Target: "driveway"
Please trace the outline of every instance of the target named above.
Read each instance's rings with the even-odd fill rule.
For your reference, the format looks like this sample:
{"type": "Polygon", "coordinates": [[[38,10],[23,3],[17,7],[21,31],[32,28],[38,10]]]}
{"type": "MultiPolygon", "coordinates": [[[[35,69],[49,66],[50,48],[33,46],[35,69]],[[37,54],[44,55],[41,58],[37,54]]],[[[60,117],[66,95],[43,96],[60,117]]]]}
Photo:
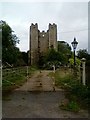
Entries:
{"type": "Polygon", "coordinates": [[[48,73],[52,72],[50,71],[41,71],[43,72],[37,71],[32,77],[28,79],[28,80],[24,85],[19,88],[18,88],[10,95],[8,100],[3,100],[2,109],[2,114],[3,118],[88,118],[88,112],[83,110],[82,110],[78,113],[71,112],[69,111],[61,110],[59,107],[59,105],[64,98],[65,100],[65,95],[63,90],[55,88],[56,90],[57,91],[53,91],[53,79],[48,76],[48,73]]]}

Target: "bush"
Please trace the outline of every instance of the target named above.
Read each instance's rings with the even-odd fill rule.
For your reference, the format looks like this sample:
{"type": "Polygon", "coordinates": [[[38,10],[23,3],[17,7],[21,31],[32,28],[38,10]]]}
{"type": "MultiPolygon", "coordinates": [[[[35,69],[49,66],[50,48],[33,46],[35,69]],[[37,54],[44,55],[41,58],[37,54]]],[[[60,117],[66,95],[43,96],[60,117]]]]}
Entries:
{"type": "MultiPolygon", "coordinates": [[[[78,102],[81,106],[82,108],[82,106],[86,108],[86,106],[87,108],[89,104],[90,106],[90,101],[89,103],[90,99],[89,97],[90,91],[89,87],[86,86],[81,83],[80,84],[80,80],[78,80],[78,78],[70,74],[67,74],[62,77],[61,77],[59,72],[57,72],[55,73],[56,85],[62,87],[60,88],[64,88],[67,92],[68,90],[67,98],[71,99],[70,100],[70,101],[75,101],[77,103],[78,102]]],[[[74,103],[72,102],[69,104],[71,105],[67,107],[73,106],[71,107],[73,107],[74,103]]]]}
{"type": "Polygon", "coordinates": [[[79,112],[80,108],[78,104],[76,104],[78,103],[74,101],[71,101],[67,102],[67,104],[63,103],[61,103],[61,105],[59,107],[64,110],[76,112],[79,112]]]}
{"type": "Polygon", "coordinates": [[[73,94],[75,96],[76,96],[78,101],[82,104],[84,103],[84,105],[82,105],[88,107],[88,104],[90,99],[89,98],[89,94],[90,94],[87,86],[85,86],[81,84],[75,84],[77,85],[72,85],[70,95],[71,93],[71,98],[73,94]],[[78,98],[79,98],[79,99],[78,100],[78,98]]]}

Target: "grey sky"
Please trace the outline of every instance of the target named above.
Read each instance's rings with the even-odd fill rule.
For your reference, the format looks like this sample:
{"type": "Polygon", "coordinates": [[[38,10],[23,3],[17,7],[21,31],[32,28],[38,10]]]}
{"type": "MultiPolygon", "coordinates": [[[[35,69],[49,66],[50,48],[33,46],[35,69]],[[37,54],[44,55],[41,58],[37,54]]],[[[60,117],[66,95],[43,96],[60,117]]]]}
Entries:
{"type": "Polygon", "coordinates": [[[51,23],[56,23],[57,25],[57,32],[58,40],[64,40],[70,44],[73,40],[74,37],[76,37],[78,42],[79,42],[77,49],[83,49],[88,48],[88,9],[88,3],[86,2],[62,2],[41,2],[33,2],[35,3],[27,2],[18,2],[12,3],[8,2],[4,2],[3,4],[2,2],[2,11],[3,11],[1,15],[2,20],[5,20],[11,27],[15,32],[15,34],[19,37],[20,41],[20,44],[17,46],[19,47],[21,51],[27,51],[29,48],[29,28],[32,22],[33,23],[38,23],[38,26],[40,31],[45,30],[45,32],[48,28],[48,24],[51,23]]]}

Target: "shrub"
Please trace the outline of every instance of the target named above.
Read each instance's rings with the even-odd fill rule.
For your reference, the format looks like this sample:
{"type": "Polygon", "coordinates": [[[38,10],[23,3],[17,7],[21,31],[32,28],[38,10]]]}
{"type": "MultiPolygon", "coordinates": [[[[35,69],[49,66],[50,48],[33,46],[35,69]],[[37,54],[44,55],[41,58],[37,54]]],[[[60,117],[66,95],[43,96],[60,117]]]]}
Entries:
{"type": "Polygon", "coordinates": [[[80,84],[80,80],[78,80],[77,76],[76,79],[74,75],[69,73],[70,74],[67,74],[62,77],[60,77],[60,73],[57,73],[56,71],[55,75],[56,73],[55,77],[56,81],[56,85],[60,86],[60,87],[65,89],[66,90],[68,94],[65,94],[68,96],[66,97],[70,99],[70,101],[71,101],[75,101],[76,103],[75,104],[72,102],[69,104],[71,105],[67,107],[69,107],[75,105],[78,101],[78,104],[79,102],[82,108],[82,106],[86,108],[86,106],[87,108],[89,104],[90,106],[90,101],[89,103],[90,99],[89,97],[90,91],[89,87],[87,87],[87,86],[82,84],[81,82],[80,84]]]}

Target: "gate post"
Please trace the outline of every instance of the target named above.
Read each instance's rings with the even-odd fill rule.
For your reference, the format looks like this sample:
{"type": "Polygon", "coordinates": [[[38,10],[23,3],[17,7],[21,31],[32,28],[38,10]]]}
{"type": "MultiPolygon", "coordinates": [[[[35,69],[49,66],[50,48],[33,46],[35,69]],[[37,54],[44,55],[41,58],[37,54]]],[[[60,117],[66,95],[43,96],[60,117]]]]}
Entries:
{"type": "Polygon", "coordinates": [[[55,65],[53,65],[53,71],[55,74],[55,65]]]}

